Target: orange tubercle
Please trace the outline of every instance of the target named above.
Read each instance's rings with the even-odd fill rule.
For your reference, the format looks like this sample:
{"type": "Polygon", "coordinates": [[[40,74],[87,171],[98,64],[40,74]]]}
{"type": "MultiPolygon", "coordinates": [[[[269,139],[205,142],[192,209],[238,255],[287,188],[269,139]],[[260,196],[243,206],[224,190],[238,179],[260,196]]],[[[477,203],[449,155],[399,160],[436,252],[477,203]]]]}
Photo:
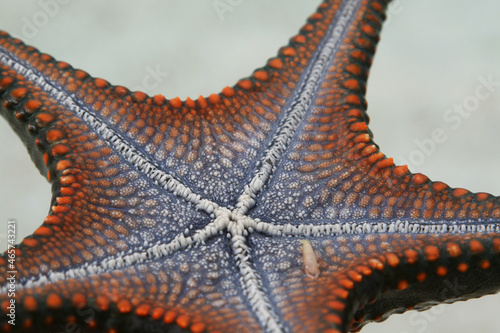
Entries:
{"type": "Polygon", "coordinates": [[[36,300],[33,296],[29,295],[31,296],[26,296],[23,301],[24,307],[27,311],[36,311],[38,307],[38,304],[36,300]]]}
{"type": "Polygon", "coordinates": [[[466,263],[459,263],[457,267],[457,270],[462,273],[468,272],[467,271],[469,267],[470,266],[466,263]]]}
{"type": "Polygon", "coordinates": [[[342,278],[344,279],[340,279],[338,283],[343,287],[347,289],[352,289],[354,286],[354,282],[346,278],[342,278]]]}
{"type": "Polygon", "coordinates": [[[326,305],[329,308],[336,311],[344,311],[346,306],[345,304],[339,301],[328,301],[326,305]]]}
{"type": "Polygon", "coordinates": [[[60,188],[60,192],[63,196],[67,196],[74,195],[74,193],[75,193],[73,188],[69,187],[62,187],[60,188]]]}
{"type": "Polygon", "coordinates": [[[36,239],[32,238],[25,238],[24,240],[23,238],[22,244],[29,247],[35,247],[39,245],[39,243],[36,239]]]}
{"type": "Polygon", "coordinates": [[[388,158],[380,161],[376,164],[377,167],[381,169],[389,167],[393,165],[394,165],[393,159],[392,158],[388,158]]]}
{"type": "Polygon", "coordinates": [[[35,230],[35,232],[33,234],[37,236],[42,236],[47,237],[52,235],[53,233],[51,229],[47,227],[43,226],[42,226],[35,230]]]}
{"type": "Polygon", "coordinates": [[[350,94],[352,95],[347,95],[345,98],[345,102],[349,104],[356,105],[361,105],[361,101],[359,97],[356,95],[350,94]]]}
{"type": "Polygon", "coordinates": [[[70,175],[71,176],[63,176],[59,179],[61,184],[65,186],[66,186],[70,185],[76,181],[76,179],[75,177],[70,175]]]}
{"type": "Polygon", "coordinates": [[[218,104],[220,101],[220,96],[217,94],[212,94],[209,96],[209,100],[212,105],[214,104],[218,104]]]}
{"type": "Polygon", "coordinates": [[[407,288],[408,288],[409,284],[408,281],[404,280],[402,280],[398,282],[397,289],[399,290],[403,290],[407,288]]]}
{"type": "Polygon", "coordinates": [[[76,78],[81,80],[86,78],[88,75],[89,74],[84,71],[80,70],[76,70],[75,73],[76,78]]]}
{"type": "Polygon", "coordinates": [[[15,98],[16,100],[20,100],[24,98],[28,93],[28,89],[24,88],[17,88],[15,89],[11,92],[11,96],[15,98]]]}
{"type": "Polygon", "coordinates": [[[325,316],[325,320],[336,325],[338,325],[342,324],[342,318],[335,314],[329,314],[325,316]]]}
{"type": "Polygon", "coordinates": [[[117,304],[118,311],[121,313],[129,313],[132,309],[132,307],[129,301],[127,300],[120,300],[117,304]]]}
{"type": "Polygon", "coordinates": [[[458,244],[451,242],[450,242],[446,244],[446,248],[449,256],[454,258],[459,256],[463,253],[462,252],[458,244]]]}
{"type": "Polygon", "coordinates": [[[52,207],[52,212],[57,214],[62,213],[68,212],[70,209],[70,207],[66,206],[55,205],[53,206],[52,207]]]}
{"type": "Polygon", "coordinates": [[[196,105],[195,101],[194,101],[190,98],[188,96],[185,102],[186,106],[192,109],[196,107],[196,105]]]}
{"type": "Polygon", "coordinates": [[[485,259],[479,262],[479,267],[484,270],[488,269],[490,266],[490,261],[485,259]]]}
{"type": "Polygon", "coordinates": [[[486,200],[490,195],[487,193],[476,193],[476,200],[481,201],[486,200]]]}
{"type": "Polygon", "coordinates": [[[448,274],[448,269],[444,266],[438,266],[436,270],[436,274],[439,276],[446,276],[447,272],[448,274]]]}
{"type": "Polygon", "coordinates": [[[498,253],[500,253],[500,238],[496,238],[492,240],[492,246],[494,251],[498,253]]]}
{"type": "Polygon", "coordinates": [[[41,113],[36,116],[36,117],[38,121],[44,124],[46,124],[52,122],[54,120],[54,116],[50,114],[46,113],[41,113]]]}
{"type": "Polygon", "coordinates": [[[319,13],[315,12],[317,13],[313,13],[310,17],[311,20],[321,20],[323,17],[323,15],[319,13]]]}
{"type": "Polygon", "coordinates": [[[453,196],[457,198],[461,197],[468,193],[469,193],[469,191],[463,188],[455,188],[452,192],[453,196]]]}
{"type": "Polygon", "coordinates": [[[253,74],[256,79],[260,81],[267,81],[268,79],[268,73],[266,71],[262,70],[258,71],[257,71],[253,74]]]}
{"type": "Polygon", "coordinates": [[[290,47],[287,47],[283,49],[281,53],[285,56],[289,56],[292,57],[296,55],[296,52],[294,48],[290,47]]]}
{"type": "Polygon", "coordinates": [[[62,307],[62,303],[63,303],[61,298],[59,295],[52,293],[53,294],[49,294],[46,300],[47,307],[48,307],[52,309],[58,309],[62,307]]]}
{"type": "Polygon", "coordinates": [[[160,94],[158,94],[153,97],[154,104],[155,103],[157,105],[163,105],[166,100],[164,96],[160,94]]]}
{"type": "Polygon", "coordinates": [[[406,165],[402,165],[400,166],[396,166],[394,169],[394,174],[395,174],[400,177],[406,175],[409,171],[408,166],[406,165]]]}
{"type": "Polygon", "coordinates": [[[48,166],[49,162],[49,154],[45,152],[42,156],[44,164],[47,166],[48,166]]]}
{"type": "Polygon", "coordinates": [[[198,105],[202,108],[206,108],[208,106],[208,102],[206,100],[203,96],[199,96],[198,100],[196,101],[198,101],[198,105]]]}
{"type": "Polygon", "coordinates": [[[227,97],[233,97],[235,93],[234,89],[230,87],[227,86],[222,89],[222,94],[227,97]]]}
{"type": "MultiPolygon", "coordinates": [[[[368,160],[370,163],[374,163],[378,161],[384,157],[383,153],[379,152],[377,153],[373,153],[370,157],[369,155],[368,160]]],[[[367,148],[370,147],[369,145],[367,148]]]]}
{"type": "Polygon", "coordinates": [[[297,43],[302,44],[306,42],[306,37],[302,35],[298,35],[294,37],[293,36],[292,40],[297,43]]]}
{"type": "Polygon", "coordinates": [[[163,308],[154,308],[151,314],[151,318],[157,320],[161,318],[165,312],[163,308]]]}
{"type": "Polygon", "coordinates": [[[109,83],[105,80],[101,78],[97,78],[94,80],[96,87],[101,88],[103,88],[107,86],[108,84],[109,83]]]}
{"type": "Polygon", "coordinates": [[[394,268],[398,266],[400,261],[397,255],[393,253],[387,253],[386,255],[387,263],[389,266],[394,268]]]}
{"type": "Polygon", "coordinates": [[[438,192],[445,190],[448,186],[445,183],[441,182],[437,181],[439,182],[434,182],[432,186],[435,191],[438,192]]]}
{"type": "Polygon", "coordinates": [[[202,323],[196,323],[191,326],[190,329],[192,333],[201,333],[205,331],[206,327],[206,325],[202,323]]]}
{"type": "Polygon", "coordinates": [[[344,87],[351,90],[359,90],[359,82],[357,80],[353,79],[349,79],[345,81],[344,80],[343,85],[344,87]]]}
{"type": "Polygon", "coordinates": [[[50,129],[46,134],[46,138],[49,143],[52,143],[61,140],[63,137],[64,139],[64,133],[61,131],[57,129],[50,129]]]}
{"type": "Polygon", "coordinates": [[[430,245],[429,245],[424,248],[424,253],[428,261],[434,261],[438,259],[440,255],[439,250],[436,246],[430,245]]]}
{"type": "Polygon", "coordinates": [[[139,316],[147,316],[149,313],[151,309],[151,306],[147,304],[141,304],[143,305],[139,305],[136,309],[136,314],[139,316]]]}
{"type": "Polygon", "coordinates": [[[380,260],[375,258],[372,258],[368,260],[368,263],[370,267],[376,270],[382,270],[384,269],[384,265],[380,260]]]}
{"type": "Polygon", "coordinates": [[[237,84],[239,87],[245,90],[250,90],[252,87],[252,82],[249,80],[242,80],[237,83],[237,84]]]}
{"type": "Polygon", "coordinates": [[[128,89],[126,87],[120,86],[116,86],[115,88],[115,92],[120,95],[126,95],[128,93],[128,89]]]}
{"type": "Polygon", "coordinates": [[[61,197],[56,197],[56,203],[59,205],[71,205],[73,203],[73,199],[70,197],[65,196],[61,197]]]}
{"type": "Polygon", "coordinates": [[[29,101],[25,103],[25,107],[28,112],[32,113],[39,109],[42,105],[42,104],[40,101],[36,100],[29,100],[29,101]]]}
{"type": "Polygon", "coordinates": [[[98,296],[95,302],[98,307],[101,311],[106,311],[109,309],[109,305],[110,301],[107,297],[102,296],[98,296]]]}
{"type": "Polygon", "coordinates": [[[469,247],[472,252],[472,253],[477,254],[483,253],[485,249],[482,243],[477,240],[474,239],[469,242],[469,247]]]}
{"type": "Polygon", "coordinates": [[[419,272],[421,273],[418,273],[416,277],[417,277],[417,281],[420,282],[422,282],[426,280],[427,276],[428,275],[424,272],[419,272]]]}
{"type": "Polygon", "coordinates": [[[182,106],[182,102],[179,97],[176,97],[174,98],[169,101],[170,106],[174,107],[175,108],[181,108],[182,106]]]}
{"type": "Polygon", "coordinates": [[[9,77],[6,77],[0,80],[0,88],[6,89],[7,88],[13,83],[13,79],[9,77]]]}
{"type": "Polygon", "coordinates": [[[143,102],[147,97],[147,95],[143,92],[139,91],[135,91],[137,92],[134,92],[133,97],[137,102],[143,102]]]}
{"type": "Polygon", "coordinates": [[[353,270],[351,270],[347,272],[348,277],[353,281],[357,283],[361,283],[363,279],[363,276],[359,273],[353,270]]]}
{"type": "Polygon", "coordinates": [[[283,63],[281,59],[279,58],[275,58],[271,60],[268,63],[269,66],[275,69],[282,69],[283,67],[283,63]]]}
{"type": "Polygon", "coordinates": [[[167,324],[169,324],[173,322],[177,316],[177,314],[173,311],[167,311],[164,316],[163,321],[167,324]]]}
{"type": "Polygon", "coordinates": [[[419,173],[415,173],[417,174],[414,174],[412,180],[415,185],[420,185],[424,184],[429,180],[427,176],[423,174],[419,173]]]}
{"type": "Polygon", "coordinates": [[[366,143],[370,141],[370,137],[368,133],[364,133],[356,136],[354,140],[355,143],[364,142],[366,143]]]}
{"type": "Polygon", "coordinates": [[[190,322],[190,318],[186,315],[181,315],[177,318],[176,323],[179,327],[180,327],[184,329],[188,327],[190,322]]]}
{"type": "Polygon", "coordinates": [[[72,305],[76,308],[81,308],[87,305],[86,297],[83,294],[77,293],[72,296],[72,305]]]}
{"type": "Polygon", "coordinates": [[[356,76],[360,76],[362,73],[362,69],[359,65],[353,64],[351,64],[346,66],[346,70],[350,73],[356,76]]]}
{"type": "Polygon", "coordinates": [[[375,36],[377,32],[376,31],[371,25],[366,24],[361,27],[361,29],[362,31],[371,37],[373,37],[375,36]]]}
{"type": "Polygon", "coordinates": [[[57,163],[56,168],[57,171],[62,171],[72,166],[73,165],[71,161],[69,160],[62,160],[57,163]]]}
{"type": "Polygon", "coordinates": [[[349,292],[346,290],[342,288],[336,288],[331,291],[332,294],[343,299],[347,299],[349,295],[349,292]]]}
{"type": "Polygon", "coordinates": [[[66,146],[62,144],[57,144],[52,148],[51,152],[53,156],[57,156],[59,157],[69,153],[69,148],[66,146]]]}
{"type": "Polygon", "coordinates": [[[404,256],[405,254],[408,263],[411,264],[412,264],[418,261],[418,253],[417,251],[412,249],[409,249],[404,251],[404,256]]]}
{"type": "Polygon", "coordinates": [[[362,131],[366,131],[368,128],[367,124],[364,122],[357,122],[352,124],[351,123],[350,130],[356,132],[362,131]]]}
{"type": "Polygon", "coordinates": [[[370,276],[372,273],[372,269],[364,265],[360,265],[355,267],[356,271],[357,271],[363,275],[366,276],[370,276]]]}

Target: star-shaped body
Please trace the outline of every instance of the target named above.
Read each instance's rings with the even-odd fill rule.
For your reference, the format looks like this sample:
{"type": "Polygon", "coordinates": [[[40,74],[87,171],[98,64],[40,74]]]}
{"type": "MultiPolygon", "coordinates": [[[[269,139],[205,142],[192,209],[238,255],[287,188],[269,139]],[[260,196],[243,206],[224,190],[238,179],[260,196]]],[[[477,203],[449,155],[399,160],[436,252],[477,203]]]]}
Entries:
{"type": "MultiPolygon", "coordinates": [[[[216,230],[228,230],[231,237],[235,252],[239,249],[243,249],[239,244],[240,239],[235,239],[236,235],[239,233],[238,228],[246,228],[250,226],[255,230],[260,231],[265,230],[258,227],[259,223],[264,223],[263,226],[266,226],[266,221],[262,219],[267,214],[260,213],[260,217],[257,209],[255,211],[258,217],[265,222],[261,222],[255,219],[255,216],[251,219],[244,217],[243,214],[247,212],[245,212],[245,208],[250,207],[246,203],[250,201],[245,201],[247,197],[251,197],[255,194],[254,190],[260,191],[259,186],[259,175],[262,175],[264,179],[264,183],[266,181],[267,173],[266,173],[264,169],[260,169],[260,171],[264,170],[264,171],[260,173],[257,167],[257,174],[258,178],[252,178],[257,180],[253,183],[251,181],[247,192],[243,191],[241,196],[242,200],[240,200],[241,205],[239,207],[243,209],[238,211],[238,204],[235,205],[235,207],[231,207],[228,209],[219,208],[212,206],[210,202],[204,201],[196,201],[199,200],[195,197],[186,196],[186,191],[184,187],[179,188],[177,183],[172,183],[176,186],[174,190],[178,190],[181,192],[175,192],[181,197],[185,197],[187,201],[191,200],[190,202],[197,205],[199,210],[204,211],[208,213],[214,213],[214,217],[213,224],[216,230]],[[253,187],[252,184],[256,184],[258,185],[253,187]],[[245,198],[245,193],[247,195],[245,198]],[[228,211],[232,211],[231,213],[228,211]]],[[[305,249],[307,248],[305,244],[294,242],[296,243],[291,242],[289,245],[289,253],[293,253],[294,248],[295,250],[299,249],[298,253],[299,252],[303,252],[302,254],[304,258],[302,261],[307,262],[306,256],[307,258],[309,253],[310,255],[310,251],[305,249]]],[[[303,211],[295,212],[292,209],[288,211],[281,211],[281,218],[288,220],[298,219],[302,218],[302,214],[309,214],[306,212],[301,212],[303,211]]],[[[286,233],[291,232],[296,234],[291,224],[287,224],[287,229],[282,229],[285,231],[280,231],[277,229],[272,228],[268,230],[272,233],[276,231],[286,233]]],[[[231,198],[227,198],[224,193],[219,193],[217,199],[224,203],[231,202],[231,198]]],[[[285,125],[288,124],[293,124],[294,119],[295,119],[293,111],[290,112],[291,116],[284,120],[285,125]],[[287,123],[287,120],[291,121],[287,123]]],[[[104,127],[98,127],[103,131],[104,135],[111,135],[106,139],[113,139],[113,133],[107,132],[108,128],[104,127]]],[[[257,309],[260,306],[266,306],[266,301],[262,301],[257,299],[254,304],[257,309]]],[[[267,206],[263,206],[266,210],[275,208],[280,209],[279,205],[275,207],[271,203],[267,206]]],[[[421,175],[412,180],[417,185],[423,185],[418,183],[422,180],[421,175]]],[[[278,134],[277,137],[280,138],[284,138],[285,142],[288,137],[285,130],[282,135],[278,134]]],[[[274,151],[271,149],[271,153],[270,158],[272,159],[275,151],[277,151],[278,156],[280,153],[280,149],[279,147],[274,151]]],[[[244,283],[248,283],[251,287],[254,282],[251,278],[247,281],[242,282],[244,283]]],[[[270,160],[264,155],[264,158],[262,164],[265,165],[270,160]]],[[[313,274],[306,274],[310,272],[306,268],[304,272],[302,267],[301,272],[307,275],[315,275],[313,274]]],[[[233,182],[238,179],[238,174],[235,174],[233,179],[228,180],[233,182]]],[[[322,232],[328,233],[329,231],[325,229],[321,229],[323,227],[320,227],[320,237],[322,232]]],[[[214,190],[216,191],[218,189],[214,189],[208,188],[205,190],[209,193],[214,190]]],[[[243,255],[241,262],[245,265],[246,258],[243,255]]],[[[318,246],[311,241],[312,243],[312,248],[314,249],[318,246]]],[[[255,242],[261,242],[261,241],[265,242],[265,240],[259,240],[259,238],[256,238],[255,242]]],[[[284,264],[285,270],[287,265],[285,259],[285,263],[281,262],[279,264],[284,264]]],[[[178,239],[182,239],[180,242],[182,247],[183,240],[181,235],[178,239]]],[[[274,246],[274,245],[270,248],[279,249],[279,246],[274,246]]],[[[305,204],[310,201],[308,198],[305,198],[305,204]]],[[[264,73],[256,74],[262,78],[264,77],[260,76],[265,74],[264,73]]],[[[102,83],[101,81],[96,81],[96,85],[102,83]]],[[[294,254],[294,260],[291,260],[291,262],[295,262],[296,256],[294,254]]],[[[273,258],[270,258],[266,261],[272,262],[273,258]]],[[[348,210],[343,212],[344,213],[340,212],[341,214],[345,213],[349,214],[348,210]]],[[[321,217],[321,211],[316,214],[321,217]]],[[[339,233],[333,229],[333,233],[335,234],[339,233]]],[[[69,181],[72,179],[64,179],[64,181],[69,181]]],[[[123,143],[118,140],[118,145],[123,143]]],[[[216,173],[211,174],[216,178],[216,173]]],[[[375,265],[374,270],[377,266],[376,262],[373,264],[375,265]]],[[[194,176],[194,182],[196,182],[196,176],[194,176]]],[[[251,264],[255,264],[258,265],[257,261],[251,264]]],[[[284,175],[287,180],[289,176],[284,175]]],[[[169,179],[167,175],[167,181],[170,181],[170,177],[169,179]]],[[[190,213],[187,213],[182,215],[185,216],[190,213]]],[[[322,274],[327,274],[324,270],[322,274]]],[[[230,94],[230,91],[225,91],[229,94],[230,94]]],[[[401,169],[394,169],[397,170],[404,171],[401,169]]],[[[151,248],[152,251],[157,250],[152,248],[151,248]]],[[[263,266],[259,269],[265,269],[263,266]]],[[[210,101],[210,97],[209,99],[210,103],[215,101],[210,101]]],[[[175,103],[178,103],[173,101],[175,108],[175,103]]],[[[354,126],[362,126],[361,124],[354,126]]],[[[54,133],[54,135],[58,135],[58,133],[54,133]]],[[[117,148],[122,152],[121,148],[117,148]]],[[[279,192],[275,192],[280,196],[279,192]]],[[[174,244],[174,248],[178,245],[174,244]]],[[[216,100],[216,97],[211,98],[216,100]]],[[[117,142],[117,139],[112,141],[117,142]]],[[[271,143],[271,148],[274,146],[271,143]]],[[[271,160],[270,164],[274,163],[271,160]]],[[[327,243],[322,245],[327,246],[327,243]]],[[[368,273],[365,269],[365,273],[368,274],[368,273]]],[[[306,191],[300,191],[303,192],[307,192],[307,188],[306,191]]],[[[220,245],[215,244],[216,247],[220,245]]],[[[311,80],[306,82],[312,82],[311,80]]],[[[312,156],[308,158],[314,158],[312,156]]],[[[460,195],[456,196],[460,198],[460,195]]],[[[267,200],[270,202],[273,200],[267,200]]],[[[291,204],[293,205],[293,199],[291,204]]],[[[47,231],[46,229],[41,231],[47,231]]],[[[474,249],[478,249],[475,246],[474,249]]],[[[217,251],[218,254],[221,251],[217,251]]],[[[280,254],[278,257],[283,255],[280,254]]],[[[315,254],[313,257],[318,255],[315,254]]],[[[262,81],[267,81],[266,79],[262,81]]],[[[300,117],[300,112],[298,114],[300,117]]],[[[58,149],[63,149],[62,147],[58,149]]],[[[455,194],[460,194],[459,192],[455,194]]],[[[358,138],[361,140],[362,138],[358,138]]],[[[395,172],[398,173],[399,171],[395,172]]],[[[324,241],[328,242],[327,240],[324,241]]],[[[312,278],[311,276],[308,277],[312,278]]],[[[55,304],[50,303],[53,305],[55,304]]],[[[300,42],[300,40],[297,41],[300,42]]],[[[167,185],[168,188],[168,182],[167,185]]],[[[425,183],[425,178],[424,181],[425,183]]],[[[268,194],[271,195],[273,194],[268,194]]],[[[314,262],[314,257],[313,260],[314,262]]],[[[321,279],[321,274],[320,277],[321,279]]]]}

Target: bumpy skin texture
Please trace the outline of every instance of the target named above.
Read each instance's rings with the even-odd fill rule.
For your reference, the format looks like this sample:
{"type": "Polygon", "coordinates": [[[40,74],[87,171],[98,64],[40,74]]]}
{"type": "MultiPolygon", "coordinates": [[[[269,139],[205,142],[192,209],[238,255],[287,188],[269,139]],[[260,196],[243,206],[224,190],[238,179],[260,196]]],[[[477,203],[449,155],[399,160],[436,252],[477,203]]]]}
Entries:
{"type": "MultiPolygon", "coordinates": [[[[232,87],[198,100],[146,96],[92,77],[0,31],[0,111],[22,139],[41,173],[54,185],[50,212],[40,227],[16,248],[16,326],[9,325],[4,314],[0,320],[2,331],[44,332],[80,328],[101,332],[342,332],[358,329],[370,321],[384,320],[391,312],[472,298],[500,290],[500,199],[485,193],[474,194],[409,172],[406,166],[396,166],[377,149],[367,125],[365,84],[387,3],[383,1],[352,1],[326,0],[275,58],[232,87]]],[[[1,310],[9,312],[7,272],[12,269],[6,253],[0,259],[1,310]]]]}

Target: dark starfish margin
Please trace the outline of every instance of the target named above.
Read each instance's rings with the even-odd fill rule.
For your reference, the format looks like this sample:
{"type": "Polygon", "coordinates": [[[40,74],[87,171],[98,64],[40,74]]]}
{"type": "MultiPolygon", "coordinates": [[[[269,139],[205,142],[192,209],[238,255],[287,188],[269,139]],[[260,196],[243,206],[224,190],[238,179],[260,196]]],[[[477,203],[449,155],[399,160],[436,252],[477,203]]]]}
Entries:
{"type": "MultiPolygon", "coordinates": [[[[329,1],[322,5],[296,37],[267,66],[218,95],[183,102],[178,99],[152,98],[97,80],[3,34],[0,38],[2,113],[25,142],[37,166],[54,184],[53,208],[42,226],[18,248],[20,278],[19,315],[24,317],[21,329],[29,331],[44,324],[47,329],[66,322],[106,331],[185,329],[192,331],[231,331],[237,323],[251,330],[282,331],[344,331],[384,317],[394,311],[477,296],[498,291],[499,271],[498,198],[483,193],[475,194],[428,180],[423,174],[412,174],[403,166],[397,167],[374,146],[367,124],[364,84],[376,41],[385,2],[329,1]],[[245,177],[237,167],[233,177],[244,185],[218,179],[216,170],[207,170],[197,179],[194,169],[189,178],[179,169],[165,168],[160,149],[143,144],[158,131],[143,126],[153,124],[162,111],[175,120],[181,114],[186,125],[194,118],[203,118],[205,147],[214,148],[208,140],[212,135],[221,146],[221,164],[251,164],[245,177]],[[157,223],[142,215],[155,204],[181,210],[198,223],[191,227],[173,213],[161,243],[154,239],[138,245],[134,221],[140,221],[144,228],[157,223]],[[242,145],[226,147],[230,137],[259,148],[253,164],[237,154],[242,145]],[[224,117],[225,111],[238,121],[221,129],[212,114],[224,117]],[[217,269],[208,272],[209,266],[196,267],[204,255],[212,258],[217,269]],[[311,190],[294,180],[306,181],[311,177],[324,185],[311,190]],[[457,292],[443,292],[443,280],[465,287],[457,292]],[[197,186],[203,177],[227,186],[219,188],[197,186]],[[96,313],[88,323],[77,314],[87,306],[96,313]],[[154,202],[159,189],[167,191],[168,201],[154,202]],[[129,193],[145,187],[149,190],[127,201],[129,193]],[[216,276],[218,270],[235,274],[240,279],[216,276]],[[224,286],[228,284],[244,291],[232,295],[224,286]],[[179,296],[175,305],[160,296],[179,296]],[[237,188],[234,198],[222,192],[237,188]],[[284,190],[281,179],[294,186],[284,190]],[[230,240],[225,244],[220,234],[227,234],[230,240]],[[232,115],[234,105],[244,106],[232,115]],[[123,187],[128,180],[136,188],[123,187]],[[237,303],[226,304],[233,296],[237,303]],[[210,277],[216,282],[203,284],[210,277]],[[297,192],[300,201],[292,201],[297,192]]],[[[196,131],[189,132],[195,139],[173,133],[183,125],[167,122],[170,138],[179,138],[171,156],[202,163],[182,140],[197,141],[196,131]]],[[[173,144],[153,136],[167,148],[173,144]]],[[[1,305],[8,305],[8,297],[4,293],[1,305]]]]}

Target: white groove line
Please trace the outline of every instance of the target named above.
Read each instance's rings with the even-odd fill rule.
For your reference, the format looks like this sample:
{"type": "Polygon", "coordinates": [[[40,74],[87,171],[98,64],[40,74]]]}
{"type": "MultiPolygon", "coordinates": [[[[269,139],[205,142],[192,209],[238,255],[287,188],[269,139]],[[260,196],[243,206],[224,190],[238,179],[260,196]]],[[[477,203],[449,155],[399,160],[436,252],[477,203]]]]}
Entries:
{"type": "MultiPolygon", "coordinates": [[[[267,332],[283,332],[281,325],[271,303],[265,293],[259,273],[255,269],[251,261],[250,249],[245,236],[247,228],[244,224],[240,223],[239,218],[235,218],[235,222],[231,221],[227,227],[232,236],[231,241],[232,248],[240,274],[242,277],[243,289],[251,306],[259,321],[267,332]]],[[[242,215],[241,218],[246,219],[242,215]]]]}
{"type": "Polygon", "coordinates": [[[203,199],[199,194],[195,194],[191,189],[176,179],[170,174],[159,169],[140,152],[135,150],[130,143],[129,143],[103,122],[93,115],[87,109],[78,106],[74,99],[65,92],[58,89],[45,80],[43,76],[24,66],[12,59],[6,55],[0,55],[0,62],[6,65],[25,77],[62,104],[83,120],[87,125],[95,131],[126,160],[136,167],[139,171],[143,173],[160,187],[194,205],[199,209],[211,214],[214,210],[218,208],[217,204],[207,199],[203,199]]]}
{"type": "Polygon", "coordinates": [[[374,223],[362,222],[357,222],[345,223],[339,222],[331,224],[288,224],[278,225],[248,218],[245,225],[256,232],[270,236],[283,237],[293,236],[308,237],[315,237],[347,235],[386,234],[390,233],[407,234],[435,234],[446,233],[457,234],[483,232],[489,233],[500,232],[500,224],[493,222],[486,222],[483,224],[469,224],[466,222],[459,223],[451,226],[444,222],[431,224],[423,222],[413,222],[402,220],[393,221],[389,223],[383,222],[374,223]]]}
{"type": "MultiPolygon", "coordinates": [[[[29,281],[27,285],[21,287],[37,286],[49,282],[55,282],[62,279],[84,277],[115,269],[124,268],[161,258],[194,245],[203,243],[210,238],[227,229],[231,234],[234,253],[238,256],[242,251],[248,253],[249,248],[246,243],[241,240],[249,233],[255,232],[271,236],[284,237],[292,236],[305,237],[317,237],[347,235],[364,235],[376,233],[383,234],[391,233],[404,234],[429,234],[450,233],[454,234],[484,232],[489,233],[500,232],[500,224],[493,222],[482,224],[472,224],[463,223],[450,226],[444,223],[429,224],[399,220],[388,223],[381,222],[376,224],[364,223],[343,223],[316,225],[312,224],[304,224],[294,225],[290,224],[278,225],[241,215],[235,210],[231,212],[225,208],[220,208],[214,212],[216,216],[215,220],[201,229],[196,231],[193,236],[186,236],[180,232],[173,240],[166,244],[157,244],[141,251],[126,255],[120,255],[105,260],[98,264],[91,264],[81,268],[72,269],[62,273],[51,273],[29,281]]],[[[246,263],[250,257],[244,257],[246,263]]]]}
{"type": "MultiPolygon", "coordinates": [[[[229,215],[226,209],[221,209],[215,213],[218,215],[216,219],[192,236],[185,236],[181,233],[176,236],[173,240],[165,244],[156,244],[144,250],[125,255],[120,254],[112,258],[108,258],[97,264],[91,264],[77,268],[73,268],[63,272],[50,272],[31,279],[27,280],[25,284],[18,287],[25,288],[30,288],[67,279],[82,278],[98,274],[112,270],[127,268],[139,264],[146,263],[172,254],[177,251],[180,251],[196,244],[201,243],[225,229],[229,223],[229,215]]],[[[5,287],[1,287],[0,292],[4,292],[5,287]]]]}
{"type": "Polygon", "coordinates": [[[287,116],[283,120],[279,127],[278,131],[260,162],[256,174],[244,188],[243,192],[238,199],[236,206],[243,215],[255,204],[256,197],[269,180],[277,165],[282,158],[300,124],[303,120],[313,101],[322,79],[329,67],[336,50],[342,42],[348,27],[359,1],[348,1],[334,20],[338,20],[335,25],[330,27],[325,38],[326,41],[317,54],[317,58],[310,61],[314,61],[314,65],[306,74],[307,77],[300,87],[298,94],[286,112],[287,116]]]}

